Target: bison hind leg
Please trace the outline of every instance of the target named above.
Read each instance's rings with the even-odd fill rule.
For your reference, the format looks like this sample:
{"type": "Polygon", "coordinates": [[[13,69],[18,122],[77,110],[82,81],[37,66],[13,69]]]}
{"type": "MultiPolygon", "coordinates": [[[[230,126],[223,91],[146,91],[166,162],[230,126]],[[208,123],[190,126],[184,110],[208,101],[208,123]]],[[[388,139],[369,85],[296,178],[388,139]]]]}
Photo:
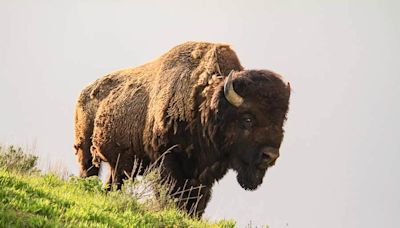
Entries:
{"type": "Polygon", "coordinates": [[[149,168],[150,160],[146,158],[140,159],[132,159],[132,155],[128,154],[121,153],[119,159],[116,160],[119,162],[112,163],[108,162],[109,168],[110,166],[108,179],[106,183],[106,190],[111,190],[115,188],[120,191],[125,180],[129,180],[134,181],[137,176],[144,175],[144,172],[149,168]]]}
{"type": "Polygon", "coordinates": [[[95,164],[93,164],[93,157],[91,152],[90,151],[90,144],[88,143],[82,143],[82,144],[74,146],[76,150],[76,153],[80,167],[80,171],[79,176],[83,178],[86,177],[94,176],[98,176],[99,174],[99,166],[95,164]]]}

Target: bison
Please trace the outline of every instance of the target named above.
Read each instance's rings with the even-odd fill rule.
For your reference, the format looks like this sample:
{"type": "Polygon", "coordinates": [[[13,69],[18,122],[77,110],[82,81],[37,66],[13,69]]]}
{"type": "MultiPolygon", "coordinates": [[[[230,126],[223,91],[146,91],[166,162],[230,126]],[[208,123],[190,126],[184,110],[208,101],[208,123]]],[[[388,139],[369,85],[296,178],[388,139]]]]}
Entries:
{"type": "Polygon", "coordinates": [[[104,76],[85,88],[78,98],[75,115],[75,148],[81,177],[98,175],[100,162],[106,162],[110,164],[111,174],[108,183],[120,186],[127,174],[134,177],[141,172],[133,169],[136,158],[146,167],[157,161],[167,150],[162,165],[163,173],[176,181],[175,190],[203,185],[197,193],[187,193],[189,200],[184,206],[188,212],[195,207],[195,214],[201,216],[210,198],[212,185],[220,179],[231,169],[237,172],[237,180],[241,187],[247,190],[255,190],[261,183],[268,168],[274,165],[279,155],[279,150],[284,134],[283,127],[288,110],[290,93],[290,85],[279,75],[269,70],[244,70],[236,54],[228,45],[199,42],[187,42],[172,49],[157,59],[141,66],[117,71],[104,76]],[[192,199],[192,195],[201,195],[200,200],[192,199]]]}

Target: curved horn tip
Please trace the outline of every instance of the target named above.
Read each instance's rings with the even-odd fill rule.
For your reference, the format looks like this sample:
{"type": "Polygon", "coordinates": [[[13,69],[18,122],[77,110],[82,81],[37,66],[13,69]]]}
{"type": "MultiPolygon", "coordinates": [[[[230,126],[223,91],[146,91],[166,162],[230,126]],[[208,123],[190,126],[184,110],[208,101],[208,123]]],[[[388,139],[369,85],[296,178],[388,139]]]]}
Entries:
{"type": "Polygon", "coordinates": [[[224,86],[224,94],[229,103],[230,103],[236,107],[240,107],[243,104],[244,100],[242,97],[235,92],[233,87],[232,76],[234,72],[234,70],[232,70],[225,81],[224,86]]]}

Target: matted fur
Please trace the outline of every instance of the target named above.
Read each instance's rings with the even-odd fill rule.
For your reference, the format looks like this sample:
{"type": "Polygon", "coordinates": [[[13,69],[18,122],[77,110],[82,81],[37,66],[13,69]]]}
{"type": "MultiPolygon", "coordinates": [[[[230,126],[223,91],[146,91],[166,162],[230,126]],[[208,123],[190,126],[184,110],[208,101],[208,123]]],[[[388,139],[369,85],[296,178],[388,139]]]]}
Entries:
{"type": "Polygon", "coordinates": [[[207,43],[188,42],[174,48],[156,60],[136,68],[123,69],[104,76],[85,88],[78,99],[75,116],[75,144],[76,152],[81,168],[81,176],[96,175],[98,171],[97,167],[92,165],[92,159],[98,162],[102,160],[110,163],[111,167],[115,168],[118,156],[120,154],[119,170],[111,170],[121,177],[124,170],[130,174],[134,157],[142,158],[146,162],[155,160],[172,145],[179,144],[182,150],[190,154],[195,147],[188,142],[173,142],[167,138],[168,132],[179,134],[185,133],[189,127],[192,132],[198,115],[198,106],[202,102],[203,91],[214,80],[217,75],[226,75],[232,70],[239,71],[243,69],[235,53],[228,45],[207,43]],[[185,129],[179,128],[180,123],[185,129]]]}
{"type": "MultiPolygon", "coordinates": [[[[232,158],[237,152],[228,153],[233,147],[242,147],[253,143],[245,140],[242,144],[235,145],[243,136],[238,131],[237,124],[241,109],[233,107],[225,98],[223,92],[224,77],[232,70],[242,72],[234,75],[239,93],[243,95],[248,104],[253,104],[255,109],[271,113],[271,118],[268,123],[273,123],[277,130],[260,130],[260,135],[268,135],[268,140],[263,136],[255,139],[261,143],[267,142],[279,149],[283,135],[282,126],[286,117],[290,88],[271,71],[244,71],[235,53],[228,45],[199,42],[187,42],[172,49],[157,59],[139,67],[120,70],[107,75],[85,88],[78,99],[75,116],[75,149],[81,167],[79,172],[82,177],[98,174],[98,166],[101,161],[109,162],[114,179],[110,176],[109,183],[121,184],[125,174],[136,176],[140,170],[132,170],[134,160],[139,159],[145,167],[157,160],[164,152],[168,151],[163,160],[164,175],[173,178],[176,182],[176,190],[203,185],[199,192],[187,193],[186,198],[197,195],[201,196],[201,200],[190,200],[186,205],[187,211],[195,211],[196,216],[202,214],[211,195],[211,188],[215,181],[223,177],[229,168],[241,167],[238,159],[232,158]]],[[[252,169],[244,169],[240,180],[246,184],[246,180],[252,169]]],[[[260,184],[259,174],[255,181],[260,184]]]]}

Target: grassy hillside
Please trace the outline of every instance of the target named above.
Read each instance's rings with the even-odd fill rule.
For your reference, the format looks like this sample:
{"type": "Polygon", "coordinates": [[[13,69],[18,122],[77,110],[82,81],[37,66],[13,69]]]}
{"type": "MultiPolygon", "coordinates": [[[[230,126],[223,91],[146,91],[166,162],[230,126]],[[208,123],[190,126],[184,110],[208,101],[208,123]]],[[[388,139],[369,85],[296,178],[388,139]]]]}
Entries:
{"type": "Polygon", "coordinates": [[[234,221],[222,221],[214,224],[204,220],[195,220],[190,218],[184,213],[175,209],[172,205],[164,206],[160,209],[152,209],[144,203],[139,203],[137,199],[121,191],[104,192],[101,181],[97,178],[82,179],[74,177],[64,180],[53,174],[47,174],[43,175],[34,170],[32,164],[22,172],[12,168],[18,166],[18,162],[12,164],[3,162],[5,152],[0,152],[0,227],[234,227],[234,221]]]}

